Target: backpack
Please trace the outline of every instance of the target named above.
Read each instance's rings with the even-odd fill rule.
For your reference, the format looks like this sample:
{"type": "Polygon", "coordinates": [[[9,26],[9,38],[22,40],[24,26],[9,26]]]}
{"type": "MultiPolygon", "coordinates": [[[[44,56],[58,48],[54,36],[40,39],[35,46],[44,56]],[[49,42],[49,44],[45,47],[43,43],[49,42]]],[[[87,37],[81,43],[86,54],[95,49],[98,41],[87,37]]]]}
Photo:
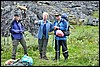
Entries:
{"type": "Polygon", "coordinates": [[[33,62],[33,59],[30,57],[26,55],[24,55],[21,60],[22,60],[23,63],[29,63],[29,66],[32,66],[33,62]]]}
{"type": "Polygon", "coordinates": [[[9,64],[6,64],[6,66],[32,66],[33,62],[33,59],[30,57],[26,55],[25,55],[20,59],[15,60],[17,61],[13,61],[9,64]]]}
{"type": "MultiPolygon", "coordinates": [[[[64,31],[62,31],[64,34],[64,36],[69,36],[70,34],[70,29],[69,31],[70,25],[68,25],[68,30],[64,31]]],[[[66,24],[64,24],[66,20],[64,19],[62,20],[64,25],[66,24]]],[[[59,22],[57,26],[59,26],[59,25],[61,22],[60,20],[60,23],[59,22]]]]}
{"type": "Polygon", "coordinates": [[[23,60],[19,59],[15,61],[14,61],[10,64],[6,64],[6,66],[29,66],[29,63],[25,63],[21,61],[23,60]]]}

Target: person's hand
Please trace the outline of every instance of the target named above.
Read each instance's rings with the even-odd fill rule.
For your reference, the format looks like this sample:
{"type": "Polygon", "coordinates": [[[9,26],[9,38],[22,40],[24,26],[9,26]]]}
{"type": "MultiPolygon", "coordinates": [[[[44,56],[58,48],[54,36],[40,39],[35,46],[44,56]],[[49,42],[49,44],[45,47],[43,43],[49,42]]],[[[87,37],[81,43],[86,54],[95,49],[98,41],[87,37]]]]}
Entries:
{"type": "Polygon", "coordinates": [[[56,30],[60,28],[58,26],[54,26],[54,30],[56,30]]]}
{"type": "Polygon", "coordinates": [[[23,33],[25,31],[21,30],[20,29],[20,33],[23,33]]]}
{"type": "Polygon", "coordinates": [[[34,22],[35,24],[39,22],[35,20],[34,22]]]}

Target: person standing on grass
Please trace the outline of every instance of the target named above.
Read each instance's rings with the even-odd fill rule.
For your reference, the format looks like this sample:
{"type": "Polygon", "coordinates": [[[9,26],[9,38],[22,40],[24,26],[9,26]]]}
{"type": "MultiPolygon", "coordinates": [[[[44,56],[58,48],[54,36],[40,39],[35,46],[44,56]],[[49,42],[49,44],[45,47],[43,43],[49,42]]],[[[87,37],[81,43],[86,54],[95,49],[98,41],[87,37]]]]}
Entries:
{"type": "Polygon", "coordinates": [[[64,31],[68,30],[68,23],[65,19],[61,18],[61,14],[57,13],[55,15],[56,19],[54,23],[53,24],[54,28],[55,42],[55,58],[52,59],[55,60],[59,60],[60,58],[60,46],[62,46],[62,49],[63,55],[66,61],[68,58],[68,50],[66,42],[67,36],[66,37],[62,31],[64,31]]]}
{"type": "Polygon", "coordinates": [[[38,35],[38,47],[40,56],[40,60],[41,59],[49,60],[48,59],[46,55],[46,51],[49,37],[49,34],[47,34],[53,30],[51,30],[52,28],[53,27],[51,22],[47,20],[48,16],[49,16],[47,12],[44,12],[43,15],[43,20],[36,21],[35,19],[34,23],[37,24],[35,23],[39,24],[38,35]]]}
{"type": "Polygon", "coordinates": [[[24,50],[24,55],[28,55],[27,52],[27,48],[26,43],[23,36],[24,31],[24,27],[23,26],[20,22],[20,16],[17,14],[15,14],[14,17],[14,19],[12,23],[11,22],[10,34],[11,32],[12,43],[12,47],[13,45],[12,50],[12,59],[15,60],[16,58],[16,54],[18,43],[20,42],[24,50]]]}

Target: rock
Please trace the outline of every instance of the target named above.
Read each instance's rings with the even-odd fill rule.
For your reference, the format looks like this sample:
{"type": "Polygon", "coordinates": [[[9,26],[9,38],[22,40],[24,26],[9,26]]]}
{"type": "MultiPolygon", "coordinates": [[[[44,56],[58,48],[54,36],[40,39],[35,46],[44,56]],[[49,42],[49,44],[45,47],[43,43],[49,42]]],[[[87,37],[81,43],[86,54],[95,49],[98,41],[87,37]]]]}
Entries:
{"type": "MultiPolygon", "coordinates": [[[[10,27],[9,26],[11,23],[13,19],[13,15],[16,13],[19,13],[21,15],[21,19],[26,18],[24,21],[25,28],[26,32],[28,29],[28,31],[32,28],[31,24],[32,26],[32,21],[33,23],[35,19],[37,20],[41,20],[42,18],[42,13],[44,12],[48,12],[49,14],[49,16],[48,21],[49,19],[52,23],[55,19],[54,14],[55,12],[66,13],[70,16],[71,15],[75,16],[75,18],[70,18],[69,21],[75,24],[77,24],[77,22],[80,18],[81,20],[81,21],[90,15],[91,15],[92,12],[96,10],[96,11],[99,10],[99,1],[1,1],[1,30],[2,30],[1,34],[9,35],[8,33],[10,33],[6,30],[9,30],[10,27]],[[26,13],[26,17],[23,17],[22,14],[23,12],[18,8],[17,7],[18,3],[21,6],[26,6],[27,10],[26,13]],[[31,15],[32,17],[34,19],[31,19],[31,15]],[[3,28],[6,27],[8,28],[3,28]]],[[[90,22],[89,20],[89,24],[91,24],[90,22]]],[[[90,18],[89,19],[90,21],[90,18]]]]}

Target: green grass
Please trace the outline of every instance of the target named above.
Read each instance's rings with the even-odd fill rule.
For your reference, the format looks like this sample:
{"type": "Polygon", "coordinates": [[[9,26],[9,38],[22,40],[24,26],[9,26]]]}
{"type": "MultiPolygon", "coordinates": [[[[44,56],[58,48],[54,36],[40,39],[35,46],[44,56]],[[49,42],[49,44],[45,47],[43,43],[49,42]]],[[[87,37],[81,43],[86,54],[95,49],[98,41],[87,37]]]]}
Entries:
{"type": "Polygon", "coordinates": [[[93,17],[95,18],[99,18],[99,9],[98,11],[94,11],[92,14],[93,17]]]}
{"type": "MultiPolygon", "coordinates": [[[[62,54],[62,50],[61,52],[62,48],[60,51],[61,51],[60,61],[56,62],[58,61],[54,61],[51,59],[55,56],[54,47],[52,47],[53,37],[53,35],[50,35],[50,36],[47,48],[47,56],[49,60],[43,60],[39,59],[38,43],[37,39],[33,37],[30,33],[26,32],[25,33],[25,38],[28,48],[28,52],[29,56],[33,58],[33,66],[99,66],[99,27],[97,26],[82,26],[72,25],[76,28],[75,29],[71,29],[71,35],[69,36],[67,40],[67,44],[68,48],[69,56],[68,60],[64,62],[64,58],[62,54]]],[[[9,43],[5,45],[4,45],[3,41],[4,37],[1,37],[1,43],[4,50],[4,51],[1,52],[1,66],[3,66],[5,61],[9,60],[11,57],[12,48],[12,44],[11,44],[12,42],[10,37],[7,39],[9,39],[9,43]]],[[[17,51],[17,58],[21,58],[23,55],[23,49],[21,45],[19,43],[17,51]]]]}

